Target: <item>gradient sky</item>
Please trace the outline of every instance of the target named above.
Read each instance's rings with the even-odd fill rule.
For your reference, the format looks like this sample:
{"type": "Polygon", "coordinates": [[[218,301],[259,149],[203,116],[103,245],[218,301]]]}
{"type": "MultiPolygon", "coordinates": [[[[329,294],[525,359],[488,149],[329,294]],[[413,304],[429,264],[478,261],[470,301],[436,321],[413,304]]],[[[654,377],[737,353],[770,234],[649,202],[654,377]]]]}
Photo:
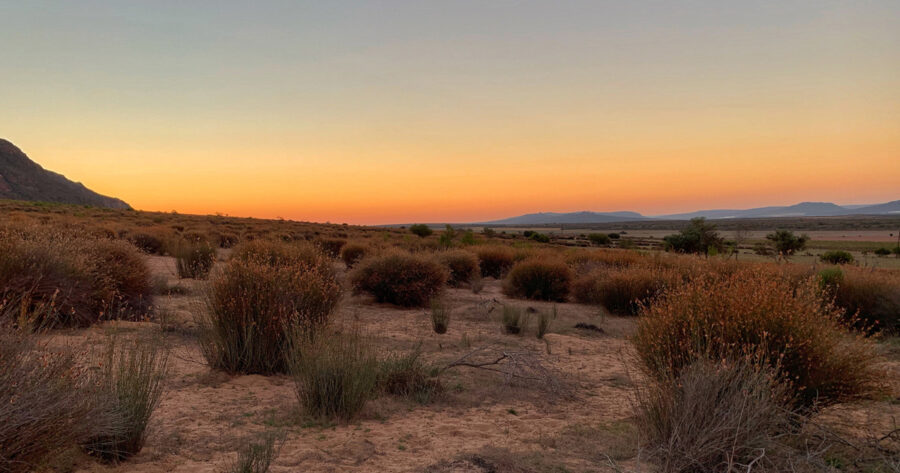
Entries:
{"type": "Polygon", "coordinates": [[[653,214],[708,208],[788,204],[804,200],[870,203],[900,199],[900,4],[897,0],[752,2],[700,1],[315,1],[0,1],[0,133],[45,167],[143,209],[357,223],[484,220],[537,211],[632,210],[653,214]]]}

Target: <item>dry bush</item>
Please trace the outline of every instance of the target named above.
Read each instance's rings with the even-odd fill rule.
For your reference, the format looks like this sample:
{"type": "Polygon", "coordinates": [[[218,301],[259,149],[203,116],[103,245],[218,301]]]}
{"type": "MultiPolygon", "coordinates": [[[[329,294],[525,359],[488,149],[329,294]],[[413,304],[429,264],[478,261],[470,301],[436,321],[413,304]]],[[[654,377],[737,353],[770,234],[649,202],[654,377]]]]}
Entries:
{"type": "Polygon", "coordinates": [[[475,252],[478,258],[482,276],[487,277],[492,277],[499,279],[503,277],[515,263],[516,252],[511,248],[507,246],[493,245],[484,245],[475,248],[475,252]]]}
{"type": "Polygon", "coordinates": [[[327,323],[330,315],[339,302],[341,291],[329,261],[322,255],[293,245],[265,243],[263,247],[254,242],[253,251],[244,246],[238,257],[229,262],[219,276],[212,281],[208,298],[208,314],[200,319],[202,348],[207,361],[214,367],[233,373],[253,373],[268,374],[286,371],[285,349],[289,341],[289,334],[299,327],[313,332],[327,323]]]}
{"type": "Polygon", "coordinates": [[[320,248],[325,255],[331,258],[338,258],[341,254],[342,247],[347,243],[347,240],[339,238],[321,238],[316,241],[316,245],[320,248]]]}
{"type": "Polygon", "coordinates": [[[88,439],[84,446],[87,452],[106,461],[120,461],[136,454],[142,449],[146,436],[146,429],[154,410],[158,407],[164,388],[163,381],[166,374],[168,353],[159,340],[144,339],[126,343],[121,343],[112,336],[99,363],[99,392],[108,416],[116,420],[115,425],[113,429],[101,429],[88,439]]]}
{"type": "Polygon", "coordinates": [[[126,239],[144,253],[155,255],[164,255],[166,251],[166,241],[172,236],[170,232],[165,232],[161,230],[142,230],[128,233],[126,239]]]}
{"type": "Polygon", "coordinates": [[[216,258],[216,253],[215,248],[206,242],[196,242],[184,240],[176,244],[173,252],[176,259],[176,267],[179,278],[205,279],[208,277],[216,258]]]}
{"type": "Polygon", "coordinates": [[[342,247],[340,255],[347,268],[351,268],[365,257],[370,251],[369,246],[363,243],[353,242],[349,242],[342,247]]]}
{"type": "Polygon", "coordinates": [[[238,452],[237,459],[224,470],[224,473],[267,473],[276,457],[277,457],[284,440],[284,436],[276,433],[267,432],[252,440],[238,452]]]}
{"type": "Polygon", "coordinates": [[[504,281],[503,290],[505,294],[511,297],[517,297],[529,299],[564,302],[569,294],[572,277],[570,268],[561,260],[540,258],[531,258],[518,263],[512,268],[504,281]]]}
{"type": "Polygon", "coordinates": [[[290,371],[294,381],[295,391],[302,409],[307,415],[317,418],[338,418],[346,420],[352,419],[361,411],[376,389],[379,373],[379,366],[376,353],[368,339],[354,331],[346,333],[323,333],[312,337],[302,334],[296,336],[290,352],[290,371]]]}
{"type": "Polygon", "coordinates": [[[873,366],[874,356],[872,346],[860,337],[848,334],[841,322],[841,311],[824,301],[817,283],[813,278],[793,288],[779,274],[757,270],[750,270],[723,277],[713,274],[667,291],[663,296],[642,309],[634,342],[644,367],[651,376],[659,378],[678,376],[682,369],[698,359],[751,359],[774,366],[780,378],[790,383],[798,402],[807,405],[817,402],[825,404],[870,394],[874,389],[878,374],[873,366]]]}
{"type": "Polygon", "coordinates": [[[552,309],[539,311],[537,317],[536,334],[536,338],[541,339],[543,338],[545,334],[549,332],[552,321],[557,318],[557,309],[555,305],[552,309]]]}
{"type": "Polygon", "coordinates": [[[102,319],[144,316],[149,306],[151,290],[149,271],[143,258],[134,247],[124,242],[75,237],[60,233],[38,233],[5,231],[0,234],[0,300],[17,300],[23,313],[39,315],[42,319],[33,321],[39,326],[85,326],[102,319]]]}
{"type": "Polygon", "coordinates": [[[578,274],[584,274],[600,268],[616,268],[627,267],[641,262],[644,258],[639,253],[629,250],[601,249],[603,250],[578,250],[569,252],[566,256],[566,261],[573,269],[578,274]]]}
{"type": "Polygon", "coordinates": [[[242,243],[235,247],[230,259],[241,262],[251,261],[272,266],[280,266],[303,265],[313,266],[326,265],[321,251],[313,245],[304,242],[296,243],[288,243],[271,240],[256,239],[242,243]]]}
{"type": "Polygon", "coordinates": [[[784,402],[788,391],[775,378],[771,371],[750,365],[699,360],[685,367],[677,377],[656,382],[637,392],[637,423],[641,427],[649,453],[657,461],[661,473],[687,473],[691,472],[732,473],[751,471],[791,471],[783,469],[791,459],[784,454],[790,451],[777,441],[789,428],[789,417],[784,402]]]}
{"type": "Polygon", "coordinates": [[[37,342],[33,335],[7,327],[0,327],[0,471],[13,473],[31,471],[64,450],[77,446],[99,428],[107,429],[113,425],[105,415],[102,405],[98,403],[93,381],[86,370],[79,367],[72,353],[68,350],[52,349],[37,342]]]}
{"type": "Polygon", "coordinates": [[[461,250],[452,250],[448,251],[444,251],[438,254],[438,260],[448,269],[449,273],[448,284],[453,287],[459,287],[470,282],[473,279],[480,274],[479,261],[477,256],[469,251],[461,250]]]}
{"type": "Polygon", "coordinates": [[[641,265],[627,267],[604,269],[597,269],[576,279],[573,284],[572,292],[576,301],[586,304],[600,304],[612,313],[633,315],[637,314],[641,305],[667,288],[679,284],[680,278],[671,270],[641,265]]]}
{"type": "Polygon", "coordinates": [[[444,334],[447,330],[451,316],[452,308],[446,301],[436,298],[431,300],[431,311],[430,315],[434,332],[438,334],[444,334]]]}
{"type": "Polygon", "coordinates": [[[834,303],[846,311],[846,316],[856,325],[869,331],[881,330],[891,333],[900,333],[900,276],[894,272],[865,270],[846,268],[840,281],[833,286],[834,303]]]}
{"type": "Polygon", "coordinates": [[[407,253],[395,251],[363,260],[350,275],[350,279],[356,292],[366,292],[372,294],[378,302],[385,302],[407,307],[425,307],[433,297],[439,294],[448,277],[446,269],[428,256],[407,253]]]}

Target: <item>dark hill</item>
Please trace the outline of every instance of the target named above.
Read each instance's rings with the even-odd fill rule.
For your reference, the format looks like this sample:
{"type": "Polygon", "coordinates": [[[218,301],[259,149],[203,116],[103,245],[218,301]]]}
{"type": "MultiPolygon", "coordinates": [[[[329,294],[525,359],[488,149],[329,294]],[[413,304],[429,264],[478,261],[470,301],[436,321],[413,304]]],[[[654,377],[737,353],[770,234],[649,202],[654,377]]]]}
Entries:
{"type": "Polygon", "coordinates": [[[120,209],[127,209],[131,208],[128,204],[118,199],[101,195],[88,189],[81,183],[68,180],[65,176],[44,169],[30,159],[18,148],[7,140],[0,139],[0,199],[53,202],[120,209]]]}

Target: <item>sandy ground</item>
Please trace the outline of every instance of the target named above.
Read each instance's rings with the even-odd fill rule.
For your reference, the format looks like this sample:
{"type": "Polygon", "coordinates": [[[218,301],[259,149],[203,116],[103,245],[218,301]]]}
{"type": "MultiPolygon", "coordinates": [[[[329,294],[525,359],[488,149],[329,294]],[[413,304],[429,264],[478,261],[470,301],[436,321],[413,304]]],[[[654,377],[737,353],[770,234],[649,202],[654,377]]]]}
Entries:
{"type": "MultiPolygon", "coordinates": [[[[441,376],[446,392],[428,405],[388,396],[371,401],[357,421],[334,425],[311,424],[300,415],[290,379],[285,376],[231,376],[210,369],[205,363],[193,332],[193,316],[202,309],[203,282],[176,279],[172,258],[150,257],[153,273],[188,289],[189,294],[157,298],[171,349],[170,368],[165,395],[152,419],[145,448],[137,456],[119,465],[102,465],[85,458],[74,458],[70,470],[97,472],[222,472],[251,436],[269,430],[283,431],[287,437],[271,472],[334,472],[491,471],[473,455],[487,452],[528,469],[518,471],[610,471],[608,456],[628,470],[636,468],[637,435],[628,422],[634,365],[627,336],[634,330],[634,319],[606,316],[596,307],[573,304],[558,304],[558,317],[544,341],[536,338],[532,329],[520,337],[501,333],[497,311],[490,308],[501,302],[548,309],[550,304],[508,300],[500,291],[500,282],[489,279],[480,295],[465,289],[449,289],[447,299],[455,309],[446,335],[435,335],[426,312],[376,304],[363,296],[345,295],[334,323],[359,326],[385,351],[408,351],[420,343],[427,360],[440,366],[478,347],[487,346],[538,353],[549,367],[556,371],[565,389],[554,391],[541,384],[510,382],[498,374],[458,367],[441,376]],[[577,322],[599,325],[605,333],[574,329],[577,322]]],[[[99,344],[111,329],[125,333],[160,332],[159,322],[114,323],[62,335],[63,340],[99,344]]],[[[860,409],[884,413],[890,403],[880,403],[875,407],[848,408],[855,417],[860,409]]]]}

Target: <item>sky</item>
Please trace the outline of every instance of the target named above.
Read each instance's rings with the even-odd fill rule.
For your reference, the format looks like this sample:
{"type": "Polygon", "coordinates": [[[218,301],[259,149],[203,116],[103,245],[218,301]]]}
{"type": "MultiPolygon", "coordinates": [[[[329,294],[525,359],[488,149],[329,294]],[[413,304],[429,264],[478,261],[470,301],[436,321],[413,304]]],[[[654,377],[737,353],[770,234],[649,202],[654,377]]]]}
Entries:
{"type": "Polygon", "coordinates": [[[124,0],[24,1],[0,0],[0,133],[41,165],[140,209],[364,224],[485,220],[541,211],[638,211],[648,216],[707,208],[742,208],[813,201],[859,204],[900,199],[900,2],[895,0],[750,2],[746,1],[341,1],[124,0]]]}

